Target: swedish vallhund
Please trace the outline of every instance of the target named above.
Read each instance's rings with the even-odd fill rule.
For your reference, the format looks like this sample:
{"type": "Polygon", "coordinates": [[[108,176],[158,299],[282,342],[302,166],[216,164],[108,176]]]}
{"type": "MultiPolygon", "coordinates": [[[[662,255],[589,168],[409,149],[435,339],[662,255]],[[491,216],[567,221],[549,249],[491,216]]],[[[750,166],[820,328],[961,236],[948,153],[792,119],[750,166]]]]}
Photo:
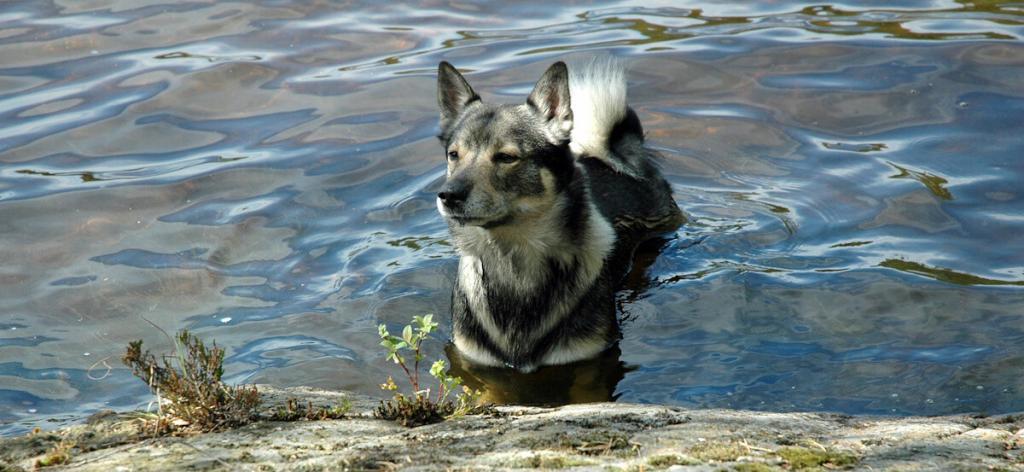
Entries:
{"type": "Polygon", "coordinates": [[[437,196],[437,207],[449,225],[453,241],[461,256],[452,296],[453,342],[463,358],[475,364],[510,367],[526,373],[544,365],[565,364],[592,358],[614,344],[620,337],[614,301],[615,289],[628,270],[634,249],[644,240],[679,227],[686,220],[672,198],[671,189],[654,164],[655,152],[644,148],[644,132],[636,113],[627,105],[625,71],[612,60],[598,60],[571,70],[561,61],[549,67],[522,105],[484,103],[454,66],[442,61],[438,74],[438,100],[440,108],[440,137],[447,156],[447,178],[437,196]]]}

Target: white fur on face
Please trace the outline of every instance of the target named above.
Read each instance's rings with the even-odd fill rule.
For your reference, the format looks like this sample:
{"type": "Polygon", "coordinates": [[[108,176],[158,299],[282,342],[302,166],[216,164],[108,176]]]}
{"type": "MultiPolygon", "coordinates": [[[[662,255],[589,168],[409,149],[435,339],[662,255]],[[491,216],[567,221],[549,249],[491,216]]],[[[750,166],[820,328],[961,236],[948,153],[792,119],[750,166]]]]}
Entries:
{"type": "Polygon", "coordinates": [[[442,217],[446,218],[450,217],[450,215],[447,211],[447,210],[442,201],[438,196],[435,200],[436,200],[436,204],[439,212],[442,216],[442,217]]]}

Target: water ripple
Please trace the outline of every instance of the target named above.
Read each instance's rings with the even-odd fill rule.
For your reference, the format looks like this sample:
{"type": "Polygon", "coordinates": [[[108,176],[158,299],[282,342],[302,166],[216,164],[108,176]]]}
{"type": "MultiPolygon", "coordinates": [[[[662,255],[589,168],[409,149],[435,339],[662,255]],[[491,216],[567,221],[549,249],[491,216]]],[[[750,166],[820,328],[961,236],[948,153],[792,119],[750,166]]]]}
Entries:
{"type": "Polygon", "coordinates": [[[624,321],[621,361],[631,366],[612,393],[625,400],[699,406],[889,414],[993,413],[1024,410],[1019,366],[1024,358],[1024,259],[1020,123],[1024,121],[1024,8],[1001,2],[688,2],[659,6],[599,2],[582,6],[486,1],[474,11],[446,3],[413,8],[375,4],[173,3],[8,1],[0,19],[0,293],[0,435],[26,432],[43,419],[146,403],[145,386],[114,365],[127,341],[141,338],[157,352],[172,349],[154,325],[169,332],[186,327],[228,349],[231,380],[350,389],[376,395],[381,379],[397,373],[376,346],[376,325],[402,326],[414,314],[431,312],[446,322],[456,254],[433,204],[445,170],[437,135],[434,72],[441,59],[457,64],[486,100],[521,101],[547,63],[596,53],[618,55],[630,68],[630,97],[690,224],[641,251],[618,301],[624,321]]]}

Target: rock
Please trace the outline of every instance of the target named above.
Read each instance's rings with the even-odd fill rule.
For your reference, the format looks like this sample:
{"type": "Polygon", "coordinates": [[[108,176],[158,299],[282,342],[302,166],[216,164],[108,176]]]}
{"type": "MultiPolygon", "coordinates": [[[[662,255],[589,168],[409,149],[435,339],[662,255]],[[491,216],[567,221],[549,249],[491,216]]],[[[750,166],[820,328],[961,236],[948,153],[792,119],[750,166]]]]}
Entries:
{"type": "Polygon", "coordinates": [[[63,430],[0,440],[0,471],[30,469],[54,447],[70,445],[71,457],[66,467],[84,471],[151,470],[355,470],[378,469],[427,470],[483,470],[533,468],[556,469],[689,470],[811,470],[815,469],[1024,470],[1024,445],[1019,431],[1024,427],[1024,414],[984,418],[957,416],[929,418],[887,418],[808,413],[773,413],[724,410],[693,410],[667,406],[608,403],[573,405],[558,408],[498,407],[498,414],[465,416],[437,424],[408,429],[387,421],[373,419],[370,411],[377,403],[373,398],[304,388],[281,389],[259,386],[267,408],[274,409],[293,396],[320,406],[352,401],[354,417],[340,420],[279,422],[263,421],[231,430],[185,437],[149,437],[138,432],[139,414],[104,414],[63,430]]]}

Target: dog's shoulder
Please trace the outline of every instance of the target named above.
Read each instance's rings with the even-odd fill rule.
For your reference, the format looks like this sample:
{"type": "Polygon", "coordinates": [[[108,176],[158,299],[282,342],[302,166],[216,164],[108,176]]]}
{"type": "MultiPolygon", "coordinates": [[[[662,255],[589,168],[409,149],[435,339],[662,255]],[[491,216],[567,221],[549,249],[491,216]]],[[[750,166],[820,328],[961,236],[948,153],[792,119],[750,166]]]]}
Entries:
{"type": "Polygon", "coordinates": [[[671,188],[651,161],[654,156],[653,152],[644,148],[636,150],[645,154],[639,161],[637,176],[617,171],[600,160],[589,158],[582,159],[579,164],[585,169],[591,194],[595,204],[604,217],[612,224],[621,243],[637,242],[658,233],[674,230],[685,222],[685,218],[672,196],[671,188]]]}

